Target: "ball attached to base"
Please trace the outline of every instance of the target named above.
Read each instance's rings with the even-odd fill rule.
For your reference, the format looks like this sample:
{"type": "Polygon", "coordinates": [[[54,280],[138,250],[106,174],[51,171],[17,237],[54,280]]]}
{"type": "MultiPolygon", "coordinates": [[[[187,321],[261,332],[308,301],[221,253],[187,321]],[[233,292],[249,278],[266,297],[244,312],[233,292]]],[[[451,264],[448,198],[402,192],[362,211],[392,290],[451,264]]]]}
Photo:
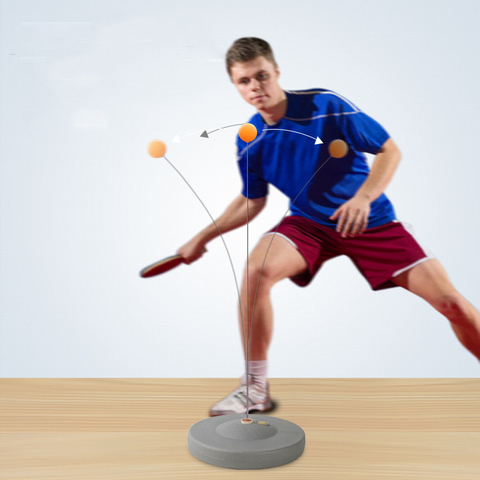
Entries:
{"type": "Polygon", "coordinates": [[[254,140],[257,136],[257,130],[255,126],[253,124],[249,123],[245,123],[240,127],[239,131],[239,135],[241,139],[247,143],[248,143],[254,140]]]}
{"type": "Polygon", "coordinates": [[[159,140],[154,140],[149,143],[147,151],[148,151],[148,154],[154,158],[159,158],[164,156],[166,152],[166,147],[165,143],[159,140]]]}
{"type": "Polygon", "coordinates": [[[328,147],[330,155],[335,158],[342,158],[347,154],[349,149],[347,143],[344,141],[340,139],[336,139],[331,142],[330,143],[328,147]]]}

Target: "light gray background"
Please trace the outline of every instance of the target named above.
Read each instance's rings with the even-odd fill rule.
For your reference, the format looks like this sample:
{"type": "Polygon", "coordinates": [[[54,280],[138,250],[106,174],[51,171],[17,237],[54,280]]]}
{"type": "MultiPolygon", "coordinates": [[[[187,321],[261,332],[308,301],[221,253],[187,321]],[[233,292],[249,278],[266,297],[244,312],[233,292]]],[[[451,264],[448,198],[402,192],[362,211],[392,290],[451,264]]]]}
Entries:
{"type": "MultiPolygon", "coordinates": [[[[155,137],[168,143],[167,157],[192,185],[216,219],[241,189],[235,154],[236,127],[223,130],[200,139],[201,131],[247,121],[254,111],[238,94],[225,73],[224,54],[237,37],[259,36],[271,43],[281,70],[280,84],[284,89],[329,88],[348,98],[388,129],[404,156],[388,192],[400,220],[413,224],[417,235],[443,263],[456,287],[475,305],[480,307],[478,237],[478,212],[480,72],[478,67],[480,8],[476,1],[176,1],[17,1],[1,1],[1,318],[0,371],[1,377],[232,377],[241,375],[244,366],[237,320],[237,292],[226,253],[220,238],[208,245],[209,252],[200,261],[151,280],[140,279],[139,269],[173,252],[211,221],[204,209],[170,164],[147,156],[146,146],[155,137]],[[172,141],[176,134],[183,137],[180,144],[172,141]]],[[[374,293],[347,257],[328,262],[310,286],[303,290],[286,279],[271,291],[275,316],[274,335],[269,357],[270,377],[478,377],[480,364],[457,340],[447,320],[422,300],[399,288],[374,293]]],[[[272,187],[267,209],[250,225],[250,247],[285,214],[288,200],[272,187]]],[[[240,282],[246,255],[246,228],[225,235],[240,282]]]]}

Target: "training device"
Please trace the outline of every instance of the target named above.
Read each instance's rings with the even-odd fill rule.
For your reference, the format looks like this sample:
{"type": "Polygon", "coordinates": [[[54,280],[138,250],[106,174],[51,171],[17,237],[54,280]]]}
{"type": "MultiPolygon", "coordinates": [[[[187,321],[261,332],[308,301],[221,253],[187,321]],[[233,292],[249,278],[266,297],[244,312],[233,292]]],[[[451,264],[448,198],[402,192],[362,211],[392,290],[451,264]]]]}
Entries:
{"type": "Polygon", "coordinates": [[[303,429],[297,425],[286,420],[265,415],[250,414],[248,418],[244,418],[246,414],[229,414],[207,418],[196,423],[191,426],[188,433],[188,446],[190,453],[200,460],[213,465],[234,469],[263,469],[275,467],[290,463],[300,457],[304,450],[306,441],[303,429]]]}
{"type": "MultiPolygon", "coordinates": [[[[195,423],[189,428],[187,440],[190,453],[199,460],[216,466],[233,469],[265,469],[285,465],[299,458],[304,452],[306,440],[304,430],[292,422],[272,416],[249,414],[249,400],[247,383],[247,401],[245,414],[232,414],[210,417],[195,423]]],[[[146,278],[163,273],[185,262],[181,255],[173,255],[143,269],[140,273],[141,277],[146,278]]],[[[330,156],[316,171],[315,176],[330,158],[342,158],[350,151],[347,143],[339,138],[330,142],[328,149],[330,156]]],[[[247,171],[248,169],[248,144],[257,138],[257,129],[253,124],[245,123],[239,130],[239,136],[247,145],[247,171]]],[[[159,158],[165,155],[166,147],[162,141],[154,140],[149,144],[148,151],[152,157],[159,158]]],[[[164,158],[172,166],[187,184],[200,201],[217,228],[219,235],[223,237],[217,224],[204,204],[190,185],[173,164],[164,158]]],[[[248,366],[249,354],[249,340],[247,336],[247,349],[246,360],[248,366]]],[[[247,203],[247,247],[248,245],[248,201],[247,203]]],[[[249,320],[247,311],[247,333],[249,330],[249,320]]],[[[303,190],[302,189],[292,203],[293,204],[303,190]]],[[[247,255],[247,272],[249,267],[247,255]]],[[[224,241],[225,247],[230,258],[228,250],[224,241]]],[[[307,186],[311,179],[303,187],[307,186]]],[[[249,374],[247,366],[247,378],[249,374]]]]}

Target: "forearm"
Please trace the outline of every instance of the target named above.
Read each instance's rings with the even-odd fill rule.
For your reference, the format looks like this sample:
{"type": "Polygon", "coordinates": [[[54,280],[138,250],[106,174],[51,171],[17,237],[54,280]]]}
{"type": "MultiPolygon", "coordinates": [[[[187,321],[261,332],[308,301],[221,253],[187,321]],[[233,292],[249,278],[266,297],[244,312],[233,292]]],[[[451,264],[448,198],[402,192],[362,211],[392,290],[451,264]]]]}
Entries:
{"type": "MultiPolygon", "coordinates": [[[[247,198],[240,194],[227,208],[225,212],[215,221],[216,225],[213,223],[208,226],[197,235],[197,239],[206,244],[215,238],[219,236],[219,231],[223,234],[247,224],[247,198]]],[[[266,201],[266,197],[259,199],[248,200],[248,221],[253,220],[260,212],[264,208],[266,201]]]]}
{"type": "Polygon", "coordinates": [[[401,152],[391,138],[385,142],[378,154],[377,154],[368,177],[359,189],[355,196],[365,198],[370,203],[379,197],[384,191],[392,179],[401,158],[401,152]]]}

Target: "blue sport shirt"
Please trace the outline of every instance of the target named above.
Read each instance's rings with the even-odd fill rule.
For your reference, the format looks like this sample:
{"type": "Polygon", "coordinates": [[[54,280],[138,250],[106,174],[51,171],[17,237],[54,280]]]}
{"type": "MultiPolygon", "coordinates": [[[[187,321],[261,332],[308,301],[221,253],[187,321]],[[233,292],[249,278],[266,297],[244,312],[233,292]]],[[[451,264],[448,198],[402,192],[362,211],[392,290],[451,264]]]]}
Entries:
{"type": "MultiPolygon", "coordinates": [[[[253,199],[268,195],[268,183],[272,184],[290,198],[290,214],[304,217],[331,228],[335,228],[337,221],[328,219],[338,207],[354,196],[367,177],[370,171],[364,151],[375,155],[390,136],[380,124],[357,108],[354,104],[333,91],[324,89],[311,89],[295,91],[285,91],[288,100],[285,116],[274,125],[266,125],[258,112],[248,121],[257,127],[257,138],[248,144],[248,176],[247,171],[247,145],[237,134],[238,165],[243,181],[242,194],[247,198],[247,180],[248,184],[248,198],[253,199]],[[344,158],[329,158],[328,144],[335,139],[343,139],[350,149],[344,158]],[[314,145],[317,135],[324,144],[314,145]],[[309,180],[323,163],[323,166],[309,183],[309,180]]],[[[394,220],[396,216],[392,204],[383,192],[372,204],[367,228],[379,226],[394,220]]]]}

